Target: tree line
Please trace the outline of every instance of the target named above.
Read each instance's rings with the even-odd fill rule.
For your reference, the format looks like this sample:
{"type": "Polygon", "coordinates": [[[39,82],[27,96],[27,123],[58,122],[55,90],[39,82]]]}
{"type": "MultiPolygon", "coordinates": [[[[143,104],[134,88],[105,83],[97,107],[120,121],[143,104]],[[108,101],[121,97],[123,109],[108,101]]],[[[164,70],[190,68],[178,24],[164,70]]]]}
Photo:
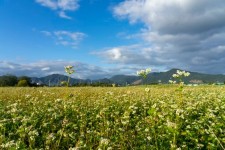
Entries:
{"type": "Polygon", "coordinates": [[[25,87],[36,86],[36,84],[32,83],[32,82],[31,78],[27,77],[28,76],[23,76],[19,77],[12,75],[2,75],[4,76],[0,76],[0,86],[3,87],[12,86],[25,87]]]}
{"type": "MultiPolygon", "coordinates": [[[[30,77],[24,76],[19,77],[12,75],[2,75],[4,76],[0,76],[0,87],[8,87],[12,86],[25,87],[30,87],[45,86],[49,86],[45,84],[39,85],[36,84],[38,83],[32,83],[32,81],[30,77]]],[[[73,88],[73,86],[78,87],[85,86],[102,87],[107,87],[114,86],[110,83],[97,82],[95,83],[76,83],[71,85],[73,88]]],[[[59,85],[58,86],[64,86],[66,85],[61,84],[59,85]]],[[[57,85],[53,85],[53,86],[57,86],[57,85]]],[[[118,86],[117,84],[116,86],[118,86]]]]}

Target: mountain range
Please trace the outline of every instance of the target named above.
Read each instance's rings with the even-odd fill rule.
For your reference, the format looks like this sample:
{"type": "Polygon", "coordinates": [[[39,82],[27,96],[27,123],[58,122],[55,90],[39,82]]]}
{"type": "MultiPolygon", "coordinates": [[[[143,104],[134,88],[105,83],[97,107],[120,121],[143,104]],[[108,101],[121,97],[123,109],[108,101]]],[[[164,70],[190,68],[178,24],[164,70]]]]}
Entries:
{"type": "MultiPolygon", "coordinates": [[[[122,86],[127,85],[149,84],[166,83],[168,83],[169,80],[173,80],[172,74],[173,75],[177,70],[181,70],[179,69],[171,69],[171,70],[164,72],[153,72],[149,74],[145,80],[142,80],[142,78],[138,76],[132,75],[117,75],[113,76],[110,78],[105,78],[96,80],[84,79],[78,79],[72,78],[70,79],[70,83],[71,85],[80,83],[85,84],[83,83],[90,84],[99,83],[112,84],[114,83],[122,86]]],[[[199,84],[206,83],[224,83],[225,81],[225,75],[219,74],[206,74],[195,72],[190,72],[191,76],[184,78],[184,82],[187,83],[199,84]]],[[[61,85],[59,84],[63,81],[67,81],[68,80],[68,76],[57,74],[54,74],[39,78],[35,77],[32,77],[32,82],[48,85],[53,86],[61,85]]]]}

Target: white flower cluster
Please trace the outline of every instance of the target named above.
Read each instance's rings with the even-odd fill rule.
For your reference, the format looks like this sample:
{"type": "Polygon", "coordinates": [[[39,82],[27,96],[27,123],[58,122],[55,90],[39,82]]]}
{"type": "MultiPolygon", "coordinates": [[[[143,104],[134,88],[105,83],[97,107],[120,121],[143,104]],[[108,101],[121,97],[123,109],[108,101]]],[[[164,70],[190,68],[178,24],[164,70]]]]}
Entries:
{"type": "MultiPolygon", "coordinates": [[[[190,73],[188,72],[177,70],[177,72],[171,76],[174,78],[177,78],[181,80],[179,82],[181,86],[182,84],[183,86],[184,82],[182,80],[183,77],[187,77],[190,76],[190,73]]],[[[171,80],[169,80],[169,83],[171,84],[175,84],[178,82],[171,80]]]]}
{"type": "Polygon", "coordinates": [[[188,72],[177,70],[177,73],[172,75],[174,78],[187,77],[191,74],[188,72]]]}
{"type": "Polygon", "coordinates": [[[100,143],[100,145],[108,145],[110,141],[109,140],[105,138],[101,138],[100,143]]]}
{"type": "Polygon", "coordinates": [[[73,68],[74,66],[67,65],[69,66],[64,66],[65,70],[66,73],[69,74],[69,75],[74,73],[75,71],[73,68]]]}
{"type": "Polygon", "coordinates": [[[140,76],[142,76],[144,78],[148,77],[147,76],[151,71],[151,69],[149,68],[145,69],[147,70],[143,70],[137,71],[137,75],[140,76]]]}
{"type": "Polygon", "coordinates": [[[172,84],[176,84],[176,81],[170,80],[169,79],[169,83],[172,84]]]}

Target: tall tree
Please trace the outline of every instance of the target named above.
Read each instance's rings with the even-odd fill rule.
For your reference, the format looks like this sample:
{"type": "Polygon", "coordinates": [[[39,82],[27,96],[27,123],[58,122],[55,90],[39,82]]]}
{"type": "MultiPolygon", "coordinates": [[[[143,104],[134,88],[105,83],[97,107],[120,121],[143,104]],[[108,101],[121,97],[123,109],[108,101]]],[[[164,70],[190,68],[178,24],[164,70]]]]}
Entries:
{"type": "Polygon", "coordinates": [[[0,76],[0,86],[15,86],[17,84],[18,80],[16,76],[12,75],[2,75],[4,76],[0,76]]]}

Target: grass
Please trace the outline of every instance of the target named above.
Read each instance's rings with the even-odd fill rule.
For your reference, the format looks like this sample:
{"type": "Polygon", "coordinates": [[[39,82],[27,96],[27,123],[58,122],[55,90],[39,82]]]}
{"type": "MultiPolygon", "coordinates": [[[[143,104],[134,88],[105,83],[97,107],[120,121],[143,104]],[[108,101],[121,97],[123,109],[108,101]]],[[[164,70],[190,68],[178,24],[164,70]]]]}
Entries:
{"type": "Polygon", "coordinates": [[[89,87],[69,88],[0,88],[0,149],[48,149],[52,150],[57,149],[89,149],[97,149],[101,150],[120,149],[124,150],[129,149],[190,149],[224,149],[225,145],[225,87],[208,86],[190,87],[185,87],[183,92],[176,91],[176,86],[165,86],[148,86],[149,90],[145,90],[146,86],[130,87],[93,88],[89,87]]]}

